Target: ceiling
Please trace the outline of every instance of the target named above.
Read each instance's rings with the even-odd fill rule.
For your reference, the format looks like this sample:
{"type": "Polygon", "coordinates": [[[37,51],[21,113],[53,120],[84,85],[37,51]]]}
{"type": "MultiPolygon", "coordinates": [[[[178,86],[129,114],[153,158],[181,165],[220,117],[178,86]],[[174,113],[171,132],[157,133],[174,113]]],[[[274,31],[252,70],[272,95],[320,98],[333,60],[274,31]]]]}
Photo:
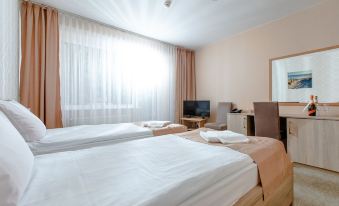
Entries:
{"type": "Polygon", "coordinates": [[[194,49],[199,48],[207,44],[238,33],[248,30],[252,28],[289,15],[300,10],[310,7],[324,0],[173,0],[171,7],[167,9],[164,5],[164,0],[34,0],[32,1],[47,5],[117,27],[156,39],[176,45],[194,49]]]}

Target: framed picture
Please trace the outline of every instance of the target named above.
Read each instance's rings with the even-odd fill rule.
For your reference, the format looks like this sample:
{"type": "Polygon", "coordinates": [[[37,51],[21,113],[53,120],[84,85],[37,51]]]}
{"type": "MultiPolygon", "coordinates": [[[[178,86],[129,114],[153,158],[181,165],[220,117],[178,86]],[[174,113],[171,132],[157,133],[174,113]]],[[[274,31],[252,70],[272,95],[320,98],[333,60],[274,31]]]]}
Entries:
{"type": "Polygon", "coordinates": [[[288,89],[299,89],[308,88],[312,88],[312,71],[299,71],[297,72],[288,72],[288,89]]]}

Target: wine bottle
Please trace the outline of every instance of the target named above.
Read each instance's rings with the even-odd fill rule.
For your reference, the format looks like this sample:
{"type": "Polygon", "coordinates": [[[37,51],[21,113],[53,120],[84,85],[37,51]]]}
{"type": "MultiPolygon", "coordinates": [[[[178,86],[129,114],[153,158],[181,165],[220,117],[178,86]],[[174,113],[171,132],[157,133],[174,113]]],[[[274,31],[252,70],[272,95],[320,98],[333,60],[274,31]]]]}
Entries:
{"type": "Polygon", "coordinates": [[[310,95],[310,103],[309,103],[307,108],[308,112],[308,115],[311,116],[316,116],[316,105],[314,101],[314,95],[310,95]]]}

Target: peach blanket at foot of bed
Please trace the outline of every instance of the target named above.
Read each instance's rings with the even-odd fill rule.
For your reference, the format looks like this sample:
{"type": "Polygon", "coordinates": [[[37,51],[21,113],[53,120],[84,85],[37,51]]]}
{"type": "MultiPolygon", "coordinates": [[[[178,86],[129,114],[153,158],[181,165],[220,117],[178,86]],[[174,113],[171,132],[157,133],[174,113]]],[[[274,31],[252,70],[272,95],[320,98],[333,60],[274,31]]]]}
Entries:
{"type": "Polygon", "coordinates": [[[281,184],[287,176],[292,174],[292,169],[291,162],[286,153],[284,146],[282,142],[275,139],[264,137],[248,137],[251,141],[248,143],[227,144],[215,143],[209,143],[204,140],[200,135],[200,131],[214,131],[206,128],[202,128],[193,131],[177,134],[178,136],[194,141],[211,145],[228,147],[232,149],[248,155],[254,160],[258,167],[259,174],[264,196],[265,199],[271,195],[281,184]]]}
{"type": "MultiPolygon", "coordinates": [[[[159,128],[153,128],[145,127],[148,128],[151,130],[152,130],[153,136],[158,136],[170,134],[180,133],[187,132],[187,127],[185,125],[177,124],[169,124],[169,125],[159,128]]],[[[141,127],[144,127],[144,123],[142,122],[135,122],[134,124],[141,127]]]]}

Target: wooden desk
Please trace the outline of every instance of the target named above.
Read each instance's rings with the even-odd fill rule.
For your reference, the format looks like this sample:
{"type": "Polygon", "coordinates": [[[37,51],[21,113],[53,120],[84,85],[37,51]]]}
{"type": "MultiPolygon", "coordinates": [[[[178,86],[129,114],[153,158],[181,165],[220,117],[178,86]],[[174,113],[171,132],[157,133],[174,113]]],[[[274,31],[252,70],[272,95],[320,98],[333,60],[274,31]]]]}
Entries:
{"type": "Polygon", "coordinates": [[[191,130],[204,127],[205,124],[207,120],[205,117],[205,119],[200,117],[193,117],[189,118],[187,117],[183,117],[185,118],[181,118],[181,124],[185,125],[186,127],[187,125],[188,130],[191,130]]]}
{"type": "MultiPolygon", "coordinates": [[[[293,162],[300,163],[339,172],[339,117],[335,116],[318,116],[312,117],[304,115],[284,114],[280,115],[282,126],[280,128],[284,130],[285,137],[281,137],[287,139],[287,152],[293,162]]],[[[227,116],[228,128],[229,130],[249,136],[253,136],[255,133],[254,113],[229,113],[227,116]]]]}
{"type": "MultiPolygon", "coordinates": [[[[339,116],[310,116],[298,114],[280,114],[279,116],[282,118],[287,118],[304,119],[322,120],[328,120],[339,121],[339,116]]],[[[247,116],[254,117],[254,113],[228,113],[228,115],[236,115],[247,116]]]]}

